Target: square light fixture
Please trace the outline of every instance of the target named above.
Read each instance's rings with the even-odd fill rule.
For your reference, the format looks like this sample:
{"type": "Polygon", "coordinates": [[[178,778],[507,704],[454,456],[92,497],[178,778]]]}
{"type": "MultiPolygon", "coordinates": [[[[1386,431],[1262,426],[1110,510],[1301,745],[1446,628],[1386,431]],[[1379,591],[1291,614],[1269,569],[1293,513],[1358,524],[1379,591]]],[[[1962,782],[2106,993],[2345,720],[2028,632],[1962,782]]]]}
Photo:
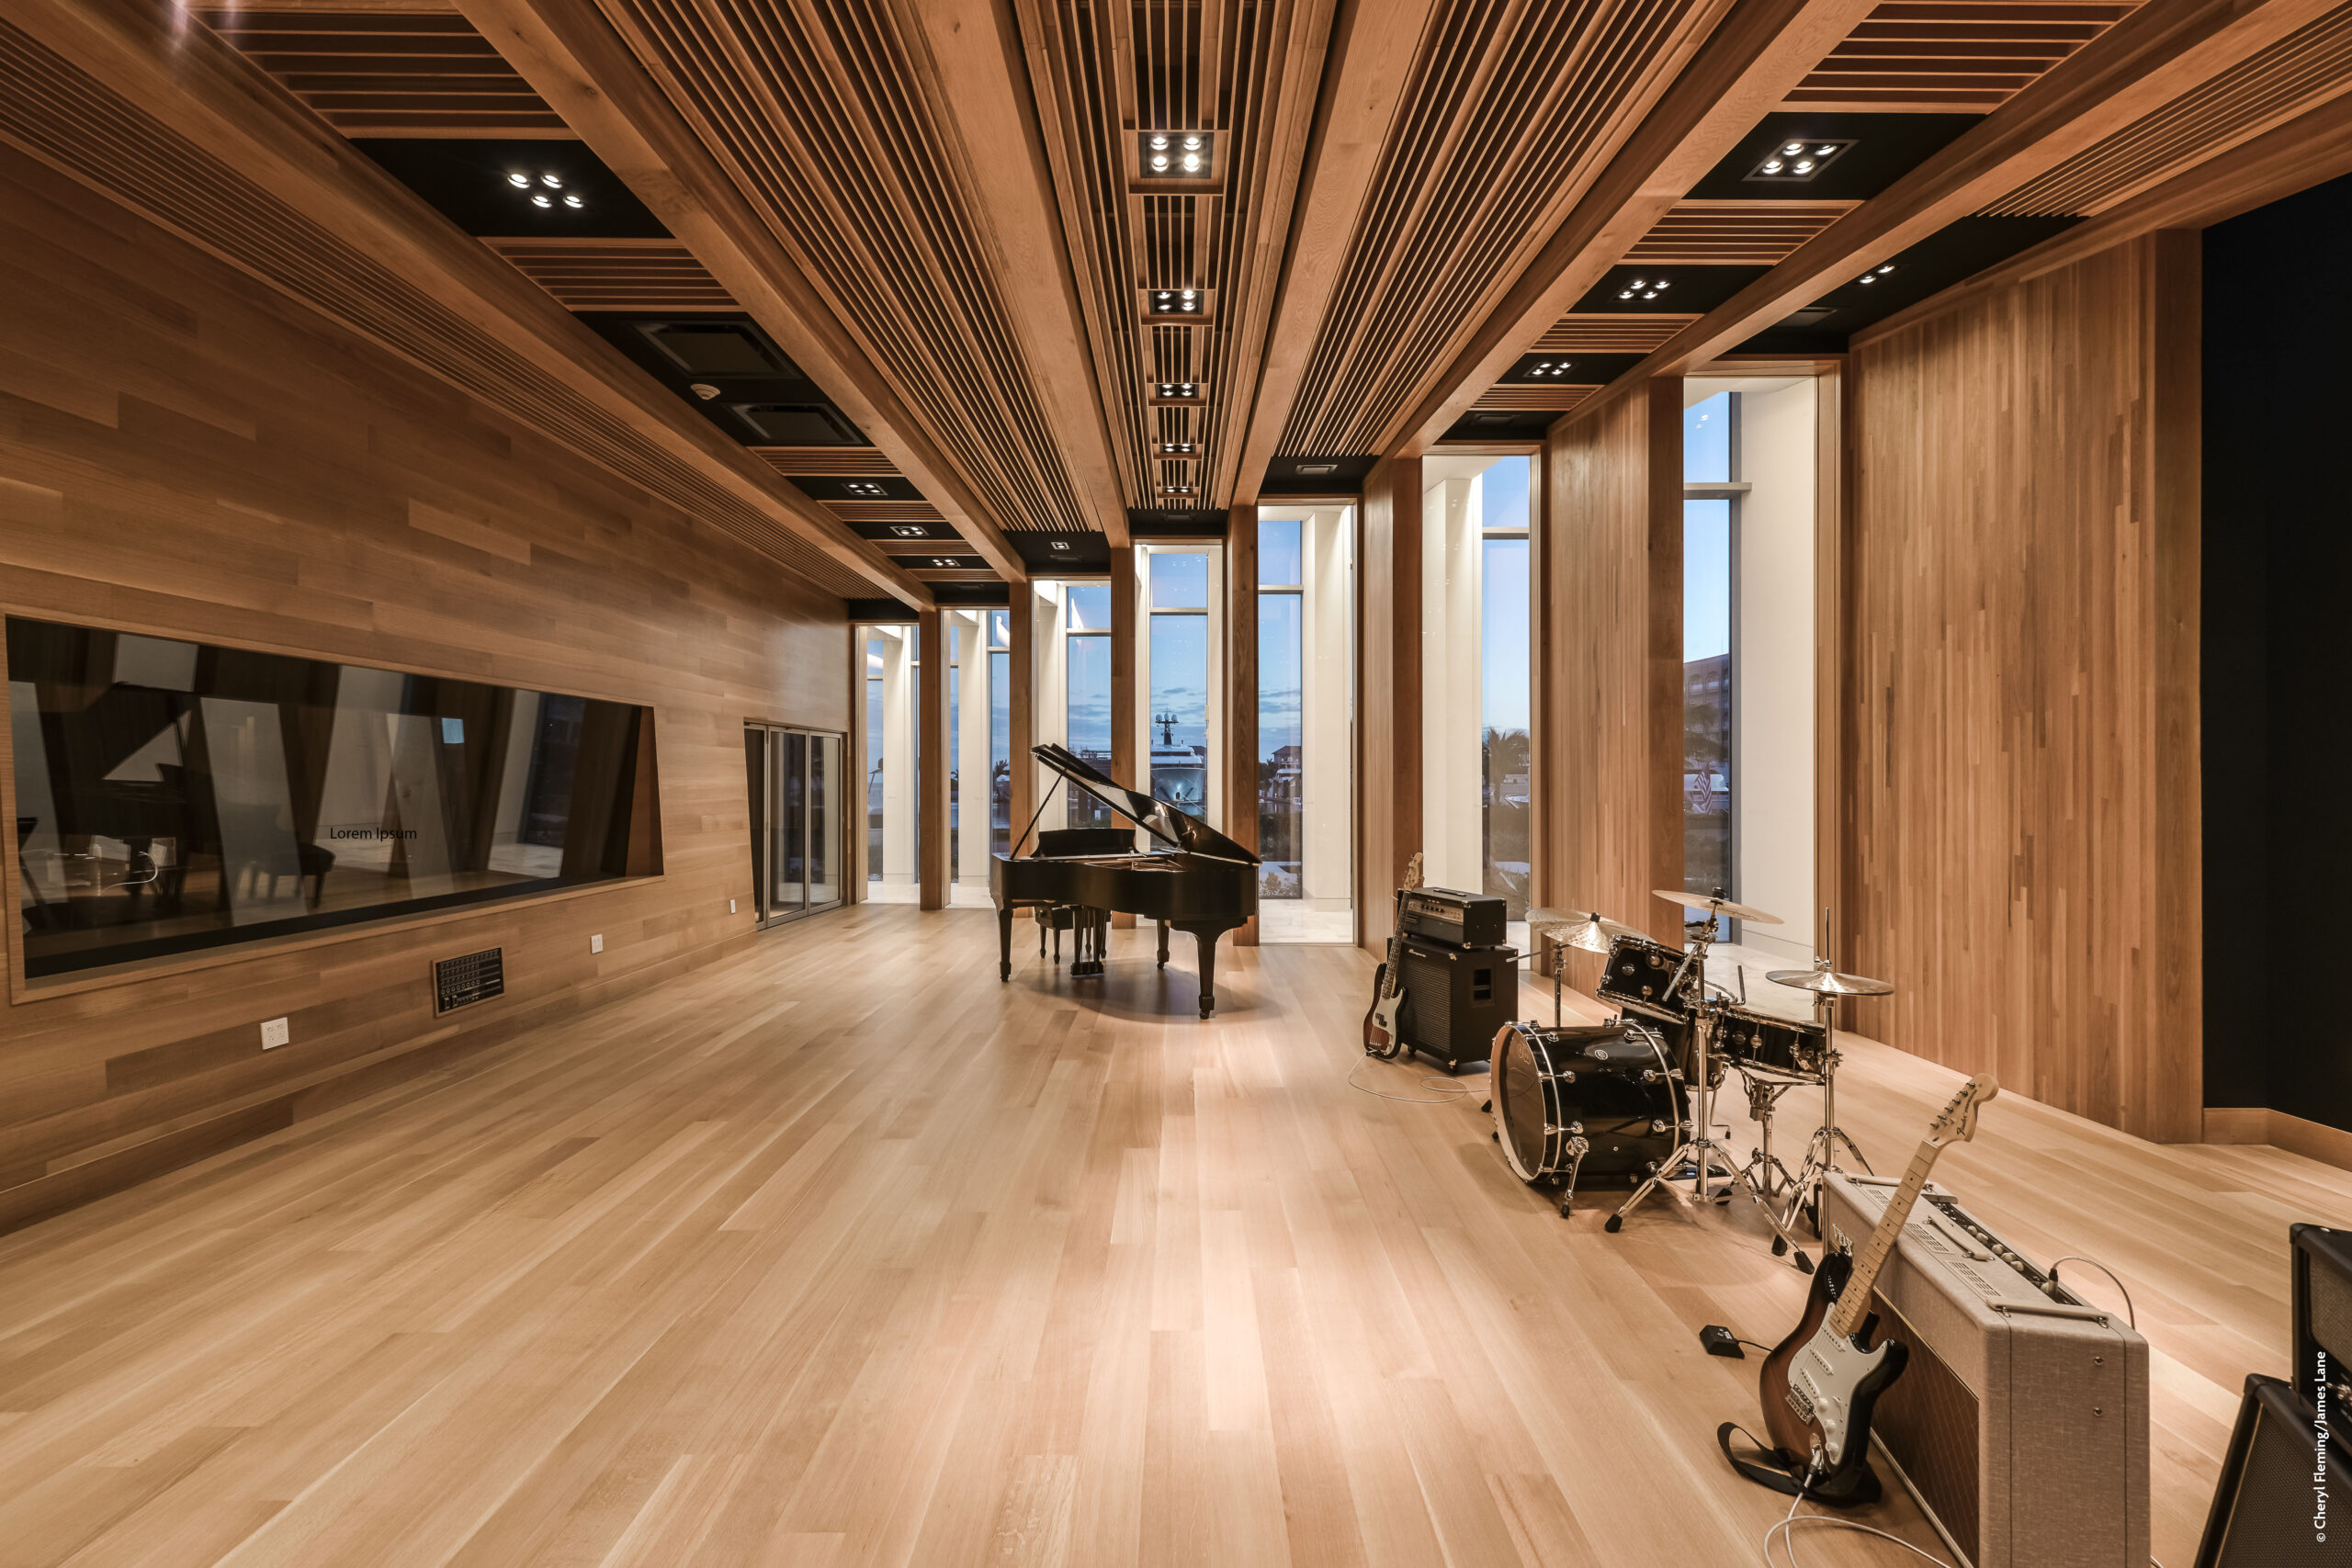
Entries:
{"type": "Polygon", "coordinates": [[[952,570],[959,566],[958,558],[951,557],[933,557],[928,561],[932,568],[944,570],[952,570]]]}
{"type": "Polygon", "coordinates": [[[1775,144],[1746,178],[1749,180],[1780,183],[1804,183],[1812,181],[1855,143],[1851,139],[1808,139],[1791,137],[1775,144]]]}
{"type": "Polygon", "coordinates": [[[887,499],[887,489],[880,483],[873,480],[851,479],[845,482],[845,488],[850,496],[859,499],[887,499]]]}
{"type": "Polygon", "coordinates": [[[1072,547],[1066,541],[1058,539],[1049,541],[1049,547],[1053,550],[1059,552],[1069,552],[1072,547]]]}
{"type": "Polygon", "coordinates": [[[1557,379],[1566,378],[1573,367],[1567,359],[1547,358],[1537,362],[1521,372],[1522,376],[1530,379],[1557,379]]]}
{"type": "Polygon", "coordinates": [[[1206,320],[1207,298],[1204,291],[1193,288],[1156,289],[1146,290],[1146,315],[1148,319],[1181,321],[1206,320]]]}
{"type": "Polygon", "coordinates": [[[1138,132],[1139,173],[1145,180],[1207,180],[1214,177],[1214,140],[1211,132],[1169,130],[1138,132]]]}
{"type": "Polygon", "coordinates": [[[922,538],[929,536],[927,529],[921,525],[908,524],[891,525],[889,531],[895,536],[908,538],[922,538]]]}
{"type": "Polygon", "coordinates": [[[1153,383],[1151,401],[1162,404],[1196,404],[1205,401],[1204,383],[1189,381],[1179,382],[1165,381],[1153,383]]]}
{"type": "Polygon", "coordinates": [[[1616,296],[1621,300],[1653,300],[1670,288],[1670,280],[1663,276],[1653,274],[1643,274],[1633,278],[1616,296]]]}
{"type": "Polygon", "coordinates": [[[1183,440],[1180,441],[1161,441],[1155,443],[1155,451],[1158,455],[1168,457],[1190,457],[1198,456],[1200,449],[1199,442],[1183,440]]]}
{"type": "Polygon", "coordinates": [[[579,191],[567,189],[562,176],[549,171],[536,175],[522,171],[509,171],[506,176],[506,185],[533,208],[550,211],[559,206],[573,210],[582,210],[586,204],[579,191]]]}
{"type": "Polygon", "coordinates": [[[1164,496],[1191,496],[1198,493],[1196,487],[1186,485],[1160,485],[1158,492],[1164,496]]]}

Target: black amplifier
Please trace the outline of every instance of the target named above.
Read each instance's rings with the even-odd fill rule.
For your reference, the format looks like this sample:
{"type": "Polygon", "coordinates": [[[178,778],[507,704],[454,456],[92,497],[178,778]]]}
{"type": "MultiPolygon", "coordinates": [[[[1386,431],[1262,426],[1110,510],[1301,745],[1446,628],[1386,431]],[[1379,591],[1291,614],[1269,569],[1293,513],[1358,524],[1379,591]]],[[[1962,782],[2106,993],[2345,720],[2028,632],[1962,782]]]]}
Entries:
{"type": "Polygon", "coordinates": [[[1432,886],[1406,890],[1401,927],[1409,934],[1461,947],[1499,947],[1507,941],[1506,904],[1503,897],[1432,886]]]}
{"type": "Polygon", "coordinates": [[[1514,1018],[1519,991],[1518,952],[1507,946],[1467,947],[1408,935],[1398,943],[1403,997],[1398,1027],[1407,1044],[1458,1071],[1465,1063],[1488,1061],[1495,1034],[1514,1018]]]}

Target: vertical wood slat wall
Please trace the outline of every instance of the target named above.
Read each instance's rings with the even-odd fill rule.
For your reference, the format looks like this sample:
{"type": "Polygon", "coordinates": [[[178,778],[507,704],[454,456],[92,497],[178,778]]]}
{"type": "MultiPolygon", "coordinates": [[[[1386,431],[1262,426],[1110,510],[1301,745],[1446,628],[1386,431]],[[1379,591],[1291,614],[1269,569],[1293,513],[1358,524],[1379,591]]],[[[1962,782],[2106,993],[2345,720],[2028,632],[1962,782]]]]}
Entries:
{"type": "Polygon", "coordinates": [[[2201,1102],[2197,673],[2198,236],[2154,233],[1858,344],[1852,361],[1856,519],[1846,592],[1854,668],[1844,785],[1849,803],[1841,963],[1896,983],[1894,996],[1854,1010],[1852,1027],[1963,1071],[1989,1069],[2030,1097],[2159,1141],[2199,1137],[2201,1102]]]}
{"type": "MultiPolygon", "coordinates": [[[[648,704],[655,708],[663,874],[619,887],[425,918],[215,960],[211,954],[101,987],[30,988],[0,1011],[0,1227],[110,1190],[457,1060],[484,1040],[716,957],[753,935],[743,723],[752,718],[845,731],[851,716],[842,601],[784,574],[766,558],[649,497],[27,158],[0,164],[0,250],[12,353],[0,367],[0,600],[22,614],[648,704]],[[503,945],[509,995],[438,1021],[431,1014],[430,959],[503,945]],[[288,1016],[292,1043],[263,1055],[258,1022],[288,1016]]],[[[0,865],[17,886],[11,837],[0,865]]]]}
{"type": "MultiPolygon", "coordinates": [[[[1560,798],[1546,836],[1544,883],[1555,905],[1600,911],[1667,941],[1679,941],[1678,911],[1650,897],[1649,889],[1680,883],[1681,626],[1680,380],[1669,378],[1553,431],[1543,451],[1545,537],[1539,592],[1546,599],[1558,678],[1544,682],[1535,739],[1544,772],[1560,798]]],[[[1600,956],[1571,952],[1568,982],[1589,991],[1601,976],[1600,956]]]]}

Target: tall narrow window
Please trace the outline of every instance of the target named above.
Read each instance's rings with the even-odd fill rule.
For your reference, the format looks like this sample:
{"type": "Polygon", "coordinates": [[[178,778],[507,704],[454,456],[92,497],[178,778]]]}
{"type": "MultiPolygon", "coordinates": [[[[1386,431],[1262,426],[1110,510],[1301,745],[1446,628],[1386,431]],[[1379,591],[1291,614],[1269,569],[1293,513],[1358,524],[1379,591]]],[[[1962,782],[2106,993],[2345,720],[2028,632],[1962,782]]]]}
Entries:
{"type": "Polygon", "coordinates": [[[949,841],[948,859],[951,880],[961,864],[962,820],[960,803],[962,747],[956,743],[961,735],[963,682],[959,679],[963,660],[973,657],[968,633],[963,626],[950,626],[944,630],[950,667],[945,681],[947,697],[945,741],[948,786],[947,815],[949,841]]]}
{"type": "Polygon", "coordinates": [[[1206,554],[1154,549],[1149,557],[1150,788],[1154,796],[1192,815],[1206,817],[1208,808],[1210,665],[1208,609],[1209,565],[1206,554]]]}
{"type": "Polygon", "coordinates": [[[1728,896],[1738,897],[1735,842],[1734,660],[1736,493],[1730,493],[1737,466],[1737,394],[1724,391],[1691,405],[1685,412],[1684,594],[1684,886],[1699,892],[1723,888],[1728,896]]]}
{"type": "Polygon", "coordinates": [[[1529,458],[1512,456],[1497,461],[1479,477],[1481,525],[1480,646],[1482,891],[1506,899],[1508,919],[1524,919],[1531,872],[1530,788],[1532,760],[1530,735],[1529,458]]]}
{"type": "Polygon", "coordinates": [[[866,773],[864,788],[869,897],[885,902],[915,900],[920,830],[917,794],[922,738],[919,713],[920,626],[909,625],[874,626],[862,636],[867,672],[866,773]]]}
{"type": "MultiPolygon", "coordinates": [[[[1066,660],[1065,733],[1069,750],[1106,773],[1113,766],[1111,708],[1111,592],[1107,583],[1069,584],[1066,592],[1065,654],[1066,660]]],[[[1084,790],[1065,789],[1069,827],[1114,827],[1117,818],[1084,790]]]]}
{"type": "Polygon", "coordinates": [[[990,852],[996,854],[1009,853],[1011,830],[1010,681],[1010,612],[997,611],[989,613],[989,690],[990,694],[989,785],[990,852]]]}
{"type": "Polygon", "coordinates": [[[1302,520],[1267,519],[1259,524],[1259,587],[1258,816],[1261,898],[1296,899],[1302,897],[1303,782],[1302,677],[1304,599],[1302,520]]]}

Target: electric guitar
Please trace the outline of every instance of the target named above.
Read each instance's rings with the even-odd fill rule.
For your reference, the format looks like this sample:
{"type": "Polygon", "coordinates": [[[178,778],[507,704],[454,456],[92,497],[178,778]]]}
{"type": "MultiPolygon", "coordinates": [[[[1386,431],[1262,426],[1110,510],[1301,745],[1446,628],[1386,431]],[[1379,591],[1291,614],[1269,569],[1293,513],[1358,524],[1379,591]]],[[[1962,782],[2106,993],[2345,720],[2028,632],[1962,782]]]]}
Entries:
{"type": "Polygon", "coordinates": [[[1802,1467],[1805,1494],[1831,1503],[1868,1501],[1877,1495],[1877,1481],[1868,1463],[1871,1416],[1877,1398],[1904,1370],[1908,1347],[1899,1341],[1883,1341],[1874,1348],[1864,1348],[1874,1321],[1870,1313],[1873,1287],[1944,1145],[1973,1139],[1980,1106],[1998,1094],[1994,1076],[1980,1073],[1959,1090],[1932,1124],[1871,1236],[1859,1253],[1831,1252],[1814,1273],[1805,1311],[1796,1328],[1766,1358],[1761,1371],[1762,1417],[1773,1445],[1793,1473],[1802,1467]]]}
{"type": "Polygon", "coordinates": [[[1405,881],[1396,893],[1396,917],[1386,958],[1376,969],[1372,1004],[1363,1020],[1363,1047],[1366,1054],[1390,1059],[1402,1055],[1406,1047],[1396,1023],[1403,1001],[1401,976],[1403,897],[1406,892],[1423,886],[1423,854],[1418,851],[1409,861],[1405,881]]]}

